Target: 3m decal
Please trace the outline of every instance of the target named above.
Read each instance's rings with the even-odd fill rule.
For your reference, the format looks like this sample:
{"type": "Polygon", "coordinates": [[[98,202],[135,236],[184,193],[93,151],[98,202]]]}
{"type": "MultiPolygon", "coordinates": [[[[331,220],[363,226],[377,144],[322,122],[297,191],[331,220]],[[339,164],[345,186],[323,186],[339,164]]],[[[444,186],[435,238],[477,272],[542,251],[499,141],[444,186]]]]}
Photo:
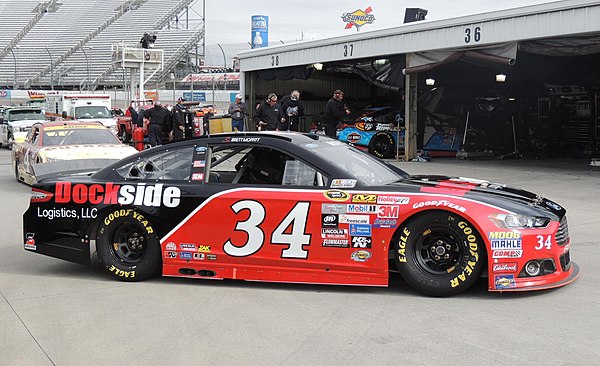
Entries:
{"type": "Polygon", "coordinates": [[[113,183],[84,185],[80,183],[72,185],[70,181],[61,181],[56,183],[56,190],[54,197],[56,203],[97,204],[107,204],[138,205],[152,207],[177,207],[180,202],[181,190],[177,187],[165,187],[162,183],[146,186],[146,183],[139,183],[136,185],[117,185],[113,183]]]}
{"type": "MultiPolygon", "coordinates": [[[[297,202],[293,209],[288,213],[274,230],[270,239],[271,243],[276,244],[287,245],[288,247],[282,251],[281,258],[293,258],[306,259],[308,256],[308,251],[303,247],[310,245],[310,241],[311,235],[305,232],[306,225],[310,204],[309,202],[297,202]]],[[[264,221],[266,214],[265,208],[260,203],[250,200],[242,200],[233,204],[231,208],[236,215],[245,210],[249,211],[248,218],[244,221],[237,221],[235,231],[242,231],[247,234],[247,238],[246,242],[240,245],[232,243],[231,238],[226,241],[223,247],[224,252],[230,256],[241,257],[248,256],[254,254],[264,245],[265,235],[260,226],[264,221]]],[[[207,259],[211,259],[207,254],[207,259]]]]}
{"type": "Polygon", "coordinates": [[[377,216],[378,218],[391,219],[397,219],[399,216],[400,207],[399,206],[391,205],[380,205],[377,209],[377,216]]]}

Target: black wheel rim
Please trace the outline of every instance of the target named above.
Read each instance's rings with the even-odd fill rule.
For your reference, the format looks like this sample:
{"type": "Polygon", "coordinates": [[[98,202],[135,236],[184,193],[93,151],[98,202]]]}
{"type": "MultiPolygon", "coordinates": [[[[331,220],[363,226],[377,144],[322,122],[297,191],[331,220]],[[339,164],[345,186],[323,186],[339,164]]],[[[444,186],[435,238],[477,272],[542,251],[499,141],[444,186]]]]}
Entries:
{"type": "Polygon", "coordinates": [[[423,272],[434,275],[444,275],[453,271],[453,269],[460,265],[465,255],[465,249],[459,233],[448,227],[442,226],[435,226],[427,229],[420,233],[418,241],[415,248],[415,261],[417,265],[423,272]]]}
{"type": "Polygon", "coordinates": [[[380,137],[375,139],[374,144],[374,151],[382,155],[386,154],[388,151],[390,147],[390,145],[386,138],[385,138],[380,137]]]}
{"type": "Polygon", "coordinates": [[[130,265],[134,265],[142,261],[147,252],[147,246],[148,242],[146,237],[144,234],[144,229],[141,225],[133,223],[126,223],[119,226],[112,235],[111,246],[110,250],[113,257],[119,261],[130,265]]]}

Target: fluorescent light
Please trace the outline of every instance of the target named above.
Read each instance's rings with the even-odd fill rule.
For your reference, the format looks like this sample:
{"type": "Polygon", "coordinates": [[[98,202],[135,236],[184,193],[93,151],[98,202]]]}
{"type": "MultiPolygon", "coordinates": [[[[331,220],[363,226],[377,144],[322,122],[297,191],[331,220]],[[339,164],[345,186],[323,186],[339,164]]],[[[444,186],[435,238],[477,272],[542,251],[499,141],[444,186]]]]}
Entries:
{"type": "Polygon", "coordinates": [[[497,74],[496,77],[496,82],[505,82],[506,80],[506,75],[502,74],[497,74]]]}
{"type": "Polygon", "coordinates": [[[431,78],[428,78],[425,80],[426,84],[426,85],[431,86],[435,85],[435,79],[431,78]]]}
{"type": "Polygon", "coordinates": [[[315,69],[315,70],[319,71],[322,70],[323,66],[323,64],[321,63],[315,63],[312,65],[315,69]]]}

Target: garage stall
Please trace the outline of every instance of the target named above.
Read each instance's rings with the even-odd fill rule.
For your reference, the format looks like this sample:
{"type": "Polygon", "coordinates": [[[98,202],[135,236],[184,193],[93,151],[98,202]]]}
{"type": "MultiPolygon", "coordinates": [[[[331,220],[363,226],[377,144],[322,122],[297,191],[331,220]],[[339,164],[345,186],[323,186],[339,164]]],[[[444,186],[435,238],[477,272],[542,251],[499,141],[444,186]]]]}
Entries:
{"type": "Polygon", "coordinates": [[[500,157],[517,157],[523,153],[542,158],[558,156],[589,156],[598,150],[600,70],[600,3],[571,0],[438,21],[421,21],[383,30],[358,33],[347,36],[275,46],[240,53],[241,88],[251,106],[273,91],[282,97],[295,89],[300,90],[306,116],[301,127],[305,130],[318,123],[325,104],[335,89],[343,89],[347,100],[358,117],[368,107],[395,107],[402,116],[400,145],[405,159],[410,160],[436,136],[442,146],[451,146],[450,152],[466,158],[487,156],[500,157]]]}

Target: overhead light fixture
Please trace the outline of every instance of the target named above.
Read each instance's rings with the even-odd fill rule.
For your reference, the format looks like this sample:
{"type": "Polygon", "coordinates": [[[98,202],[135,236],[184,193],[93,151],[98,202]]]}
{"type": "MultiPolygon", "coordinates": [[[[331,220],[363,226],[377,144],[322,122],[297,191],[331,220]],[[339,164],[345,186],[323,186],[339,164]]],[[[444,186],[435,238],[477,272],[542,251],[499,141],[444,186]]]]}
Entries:
{"type": "Polygon", "coordinates": [[[496,77],[496,82],[505,82],[506,80],[506,75],[504,74],[497,74],[496,77]]]}
{"type": "Polygon", "coordinates": [[[431,78],[427,78],[425,81],[426,85],[429,86],[434,86],[435,84],[435,79],[431,78]]]}
{"type": "Polygon", "coordinates": [[[315,63],[311,66],[313,66],[315,70],[320,71],[322,70],[323,66],[323,64],[321,63],[315,63]]]}
{"type": "Polygon", "coordinates": [[[386,64],[388,60],[386,59],[376,59],[374,62],[375,65],[379,65],[380,66],[386,64]]]}

